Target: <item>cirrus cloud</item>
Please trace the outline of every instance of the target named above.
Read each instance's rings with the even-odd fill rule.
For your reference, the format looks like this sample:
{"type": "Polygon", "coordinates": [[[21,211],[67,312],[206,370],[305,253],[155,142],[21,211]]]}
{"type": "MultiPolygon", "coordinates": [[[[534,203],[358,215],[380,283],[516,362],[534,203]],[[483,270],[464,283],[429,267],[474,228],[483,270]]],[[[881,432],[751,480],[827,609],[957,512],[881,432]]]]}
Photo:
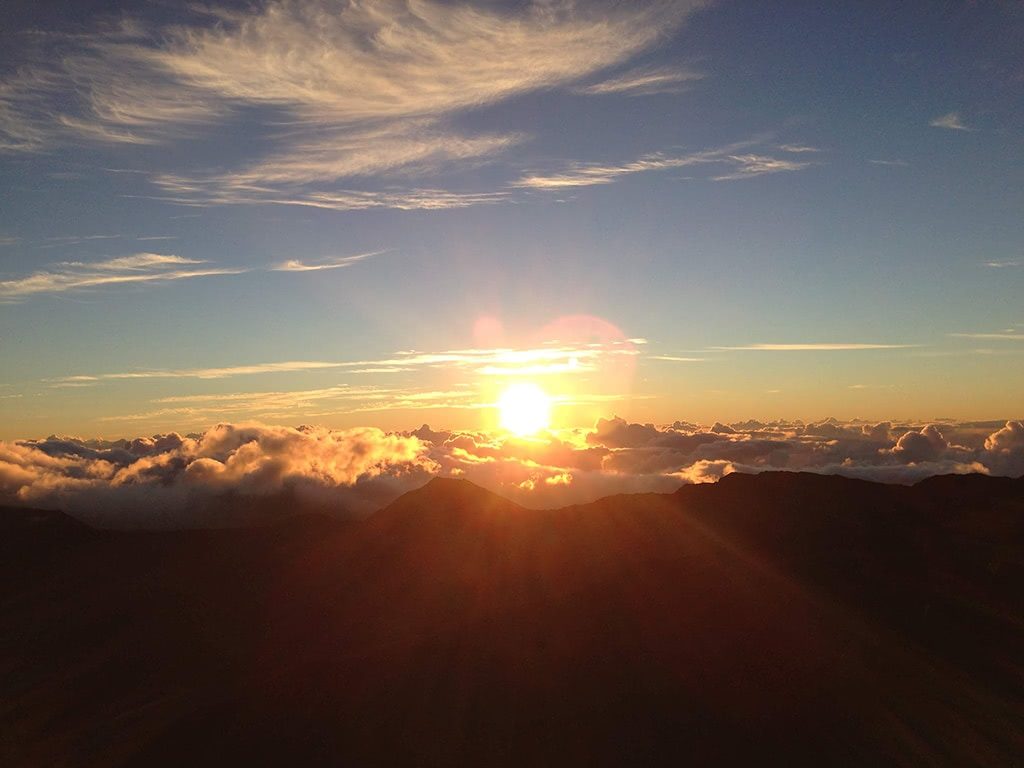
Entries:
{"type": "MultiPolygon", "coordinates": [[[[271,145],[269,152],[226,170],[164,173],[152,177],[165,199],[193,205],[266,203],[350,210],[371,208],[440,209],[503,200],[502,193],[459,192],[419,186],[398,190],[361,190],[338,186],[338,181],[390,173],[417,174],[444,164],[486,161],[525,139],[517,133],[466,135],[452,126],[455,115],[525,94],[568,86],[622,64],[659,42],[701,4],[700,0],[648,0],[639,3],[534,1],[513,8],[432,0],[378,0],[361,4],[334,0],[271,0],[246,9],[191,7],[185,23],[161,26],[133,16],[88,34],[39,36],[35,59],[0,84],[0,151],[41,151],[62,144],[159,144],[203,135],[230,121],[248,121],[271,145]]],[[[622,93],[681,81],[682,73],[652,72],[605,86],[622,93]]]]}
{"type": "Polygon", "coordinates": [[[722,147],[681,154],[658,152],[644,155],[632,161],[618,164],[574,163],[557,172],[530,172],[513,182],[512,187],[534,190],[558,190],[611,184],[619,179],[633,175],[702,165],[725,166],[726,170],[710,177],[713,181],[725,181],[749,178],[772,173],[799,171],[811,167],[815,163],[755,154],[738,152],[756,145],[757,141],[749,140],[722,147]]]}
{"type": "Polygon", "coordinates": [[[106,286],[175,281],[211,276],[240,274],[248,270],[244,268],[201,266],[207,262],[173,255],[149,253],[140,253],[91,263],[79,262],[62,262],[47,270],[38,271],[24,277],[0,281],[0,300],[16,300],[38,294],[53,294],[106,286]]]}
{"type": "Polygon", "coordinates": [[[590,85],[577,87],[574,92],[587,95],[614,95],[623,94],[633,96],[651,95],[665,93],[679,93],[690,83],[704,78],[703,74],[687,70],[663,67],[632,70],[611,78],[590,85]]]}
{"type": "Polygon", "coordinates": [[[957,131],[972,131],[973,129],[965,124],[959,112],[954,111],[935,118],[928,124],[932,127],[934,127],[957,131]]]}

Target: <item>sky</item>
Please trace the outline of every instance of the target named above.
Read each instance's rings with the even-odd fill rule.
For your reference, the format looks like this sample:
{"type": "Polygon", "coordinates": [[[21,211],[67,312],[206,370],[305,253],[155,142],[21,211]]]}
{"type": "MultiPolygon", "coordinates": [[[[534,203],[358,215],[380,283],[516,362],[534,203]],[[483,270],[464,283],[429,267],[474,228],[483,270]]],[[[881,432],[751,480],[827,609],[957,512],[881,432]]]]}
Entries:
{"type": "MultiPolygon", "coordinates": [[[[969,468],[1004,421],[1021,418],[1024,347],[1024,9],[1012,3],[479,2],[286,0],[251,4],[6,0],[0,46],[0,439],[11,441],[62,435],[108,439],[209,430],[219,423],[314,424],[328,430],[495,429],[502,388],[528,379],[553,398],[553,427],[583,430],[615,415],[636,426],[722,425],[755,418],[794,439],[805,424],[835,417],[856,434],[883,420],[920,434],[929,421],[984,422],[955,463],[969,468]]],[[[899,431],[873,446],[893,462],[899,431]]]]}

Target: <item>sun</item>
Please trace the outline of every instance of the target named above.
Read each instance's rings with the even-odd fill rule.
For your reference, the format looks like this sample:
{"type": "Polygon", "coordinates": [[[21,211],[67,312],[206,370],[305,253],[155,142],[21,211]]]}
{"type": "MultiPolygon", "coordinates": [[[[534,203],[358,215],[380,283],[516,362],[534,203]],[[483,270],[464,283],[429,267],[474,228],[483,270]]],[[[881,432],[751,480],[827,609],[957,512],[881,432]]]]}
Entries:
{"type": "Polygon", "coordinates": [[[505,389],[497,402],[500,417],[500,426],[518,436],[529,436],[549,427],[551,414],[551,399],[538,385],[531,383],[515,383],[505,389]]]}

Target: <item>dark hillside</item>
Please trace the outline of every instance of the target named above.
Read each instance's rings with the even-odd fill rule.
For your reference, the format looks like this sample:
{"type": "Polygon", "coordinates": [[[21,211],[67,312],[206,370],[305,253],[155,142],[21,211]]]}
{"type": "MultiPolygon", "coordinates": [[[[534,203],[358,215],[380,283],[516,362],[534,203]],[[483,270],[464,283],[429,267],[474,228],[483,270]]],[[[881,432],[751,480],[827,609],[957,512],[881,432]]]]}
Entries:
{"type": "Polygon", "coordinates": [[[152,533],[97,532],[71,524],[21,525],[0,544],[0,757],[4,765],[182,765],[247,764],[572,765],[783,763],[846,765],[1011,765],[1024,755],[1024,607],[1021,600],[1023,483],[976,477],[939,478],[908,488],[813,475],[775,473],[729,477],[714,485],[682,488],[677,494],[620,496],[561,510],[529,511],[464,481],[434,480],[358,524],[305,516],[257,529],[152,533]]]}

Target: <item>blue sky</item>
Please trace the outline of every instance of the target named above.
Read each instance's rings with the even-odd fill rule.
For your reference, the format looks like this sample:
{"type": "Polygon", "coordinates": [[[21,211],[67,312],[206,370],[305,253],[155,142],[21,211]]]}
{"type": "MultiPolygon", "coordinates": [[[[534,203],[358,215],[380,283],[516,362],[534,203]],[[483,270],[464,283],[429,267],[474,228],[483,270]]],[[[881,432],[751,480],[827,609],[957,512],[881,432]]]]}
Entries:
{"type": "Polygon", "coordinates": [[[1024,92],[1024,11],[1002,3],[777,4],[367,2],[291,1],[184,12],[161,3],[10,4],[0,47],[0,439],[66,433],[104,436],[202,428],[223,419],[397,428],[428,422],[462,428],[488,425],[488,405],[506,381],[532,376],[559,399],[562,424],[583,425],[610,413],[659,422],[753,418],[1018,418],[1024,370],[1024,92]]]}

